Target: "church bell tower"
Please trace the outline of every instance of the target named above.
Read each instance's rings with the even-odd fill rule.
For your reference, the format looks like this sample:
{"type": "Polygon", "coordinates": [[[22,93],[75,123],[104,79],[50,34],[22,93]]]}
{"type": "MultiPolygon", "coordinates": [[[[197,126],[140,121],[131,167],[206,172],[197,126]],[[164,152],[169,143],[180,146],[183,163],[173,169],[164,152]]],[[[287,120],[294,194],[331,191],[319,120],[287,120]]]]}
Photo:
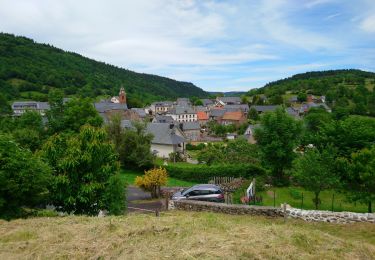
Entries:
{"type": "Polygon", "coordinates": [[[122,86],[119,93],[119,100],[120,104],[126,104],[126,93],[123,86],[122,86]]]}

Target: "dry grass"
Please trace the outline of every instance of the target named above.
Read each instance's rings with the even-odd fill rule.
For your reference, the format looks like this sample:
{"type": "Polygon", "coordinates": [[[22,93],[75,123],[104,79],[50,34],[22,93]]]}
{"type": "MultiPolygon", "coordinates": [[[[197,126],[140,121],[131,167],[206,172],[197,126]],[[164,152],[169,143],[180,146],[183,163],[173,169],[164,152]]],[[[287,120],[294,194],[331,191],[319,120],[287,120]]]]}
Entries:
{"type": "Polygon", "coordinates": [[[92,217],[72,217],[38,218],[22,220],[15,220],[10,222],[0,221],[0,259],[155,259],[165,258],[174,259],[218,259],[324,259],[375,259],[375,224],[360,224],[344,225],[316,223],[310,223],[294,220],[289,220],[285,223],[280,219],[268,219],[261,217],[237,216],[209,213],[183,212],[176,211],[164,213],[158,218],[152,215],[132,215],[121,217],[98,218],[92,217]]]}

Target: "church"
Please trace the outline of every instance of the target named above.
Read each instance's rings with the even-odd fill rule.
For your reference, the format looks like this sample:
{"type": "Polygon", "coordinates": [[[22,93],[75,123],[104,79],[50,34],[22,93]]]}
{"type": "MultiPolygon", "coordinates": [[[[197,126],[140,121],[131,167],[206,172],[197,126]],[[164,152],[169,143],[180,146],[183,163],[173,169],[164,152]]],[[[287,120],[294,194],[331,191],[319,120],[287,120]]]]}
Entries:
{"type": "Polygon", "coordinates": [[[103,100],[94,104],[95,108],[106,124],[109,121],[110,117],[116,114],[120,115],[122,120],[133,120],[137,121],[142,120],[145,115],[139,113],[138,109],[128,109],[127,102],[127,95],[123,86],[121,86],[118,97],[117,95],[108,100],[103,100]]]}

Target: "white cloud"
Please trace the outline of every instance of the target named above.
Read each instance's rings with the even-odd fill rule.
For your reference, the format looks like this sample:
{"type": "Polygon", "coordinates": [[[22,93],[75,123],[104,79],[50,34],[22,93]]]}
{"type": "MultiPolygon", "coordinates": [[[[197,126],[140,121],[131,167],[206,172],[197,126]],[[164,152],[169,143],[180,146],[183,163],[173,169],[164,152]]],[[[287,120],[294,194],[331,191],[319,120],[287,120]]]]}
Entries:
{"type": "Polygon", "coordinates": [[[370,33],[374,33],[375,31],[375,15],[373,15],[366,17],[360,24],[360,28],[364,31],[370,33]]]}

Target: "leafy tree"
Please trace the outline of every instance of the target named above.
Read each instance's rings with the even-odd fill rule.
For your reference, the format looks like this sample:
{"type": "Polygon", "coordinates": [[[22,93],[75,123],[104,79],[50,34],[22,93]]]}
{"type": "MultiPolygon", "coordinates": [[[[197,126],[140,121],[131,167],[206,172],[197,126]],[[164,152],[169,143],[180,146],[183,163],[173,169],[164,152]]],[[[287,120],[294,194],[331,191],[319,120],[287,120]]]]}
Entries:
{"type": "Polygon", "coordinates": [[[12,112],[12,110],[5,96],[5,95],[0,92],[0,116],[6,115],[10,115],[12,112]]]}
{"type": "Polygon", "coordinates": [[[123,130],[121,144],[119,149],[120,159],[123,165],[128,167],[145,168],[152,166],[154,157],[151,152],[151,141],[153,137],[152,135],[145,132],[146,125],[142,123],[133,122],[135,129],[128,129],[124,131],[123,130]]]}
{"type": "Polygon", "coordinates": [[[314,197],[313,201],[317,210],[320,203],[319,194],[320,196],[321,191],[334,187],[339,183],[339,179],[337,175],[334,170],[335,159],[334,155],[335,153],[333,149],[330,147],[321,152],[315,148],[308,148],[304,154],[299,157],[294,161],[293,166],[292,175],[298,183],[307,190],[312,191],[315,195],[315,199],[314,197]]]}
{"type": "Polygon", "coordinates": [[[110,214],[113,215],[119,215],[123,214],[125,209],[126,209],[126,195],[124,190],[126,187],[121,178],[119,174],[115,174],[110,177],[108,183],[104,196],[104,201],[110,214]]]}
{"type": "Polygon", "coordinates": [[[46,114],[48,119],[49,131],[52,133],[56,133],[60,132],[64,130],[64,104],[63,99],[64,95],[63,91],[59,90],[51,90],[49,93],[48,97],[48,101],[50,106],[50,110],[46,114]]]}
{"type": "Polygon", "coordinates": [[[252,107],[251,107],[249,111],[247,116],[249,120],[250,119],[256,121],[258,121],[260,118],[258,113],[256,109],[252,107]]]}
{"type": "Polygon", "coordinates": [[[285,170],[291,167],[292,162],[295,156],[294,150],[298,143],[302,133],[302,129],[301,122],[297,121],[286,113],[283,108],[278,108],[273,112],[265,113],[261,119],[261,126],[255,129],[255,138],[260,148],[263,164],[271,169],[276,184],[282,184],[286,182],[285,174],[285,170]]]}
{"type": "Polygon", "coordinates": [[[332,117],[330,113],[329,113],[323,108],[317,107],[319,108],[311,108],[308,112],[308,113],[304,118],[305,123],[308,130],[312,132],[318,132],[320,128],[326,124],[332,122],[332,117]]]}
{"type": "Polygon", "coordinates": [[[77,132],[79,131],[80,127],[86,124],[97,127],[102,126],[103,120],[99,115],[95,109],[90,99],[85,98],[83,99],[73,99],[68,102],[64,105],[64,113],[63,117],[64,127],[65,131],[70,130],[77,132]]]}
{"type": "MultiPolygon", "coordinates": [[[[106,132],[101,129],[97,129],[91,126],[84,126],[78,134],[61,134],[52,136],[44,145],[41,154],[53,168],[54,172],[53,182],[50,188],[51,196],[51,203],[59,209],[70,213],[96,215],[102,209],[114,210],[116,213],[118,208],[114,206],[124,202],[120,192],[116,191],[117,196],[109,196],[108,193],[110,188],[120,189],[119,183],[120,179],[112,176],[118,175],[119,166],[113,145],[109,142],[106,132]]],[[[122,187],[123,191],[126,188],[122,187]]]]}
{"type": "Polygon", "coordinates": [[[165,169],[161,167],[160,168],[156,168],[145,171],[145,175],[143,176],[137,176],[135,180],[135,185],[145,190],[151,192],[151,197],[154,198],[159,198],[161,195],[161,186],[166,185],[168,176],[166,169],[165,169]]]}
{"type": "Polygon", "coordinates": [[[9,135],[0,134],[0,217],[6,218],[17,217],[22,213],[22,207],[33,207],[44,201],[48,193],[47,187],[50,181],[51,173],[50,167],[35,155],[32,154],[29,150],[20,148],[9,135]]]}
{"type": "Polygon", "coordinates": [[[303,92],[300,92],[299,94],[298,92],[297,99],[299,102],[306,102],[307,100],[307,94],[303,92]]]}
{"type": "Polygon", "coordinates": [[[371,213],[372,211],[372,202],[375,201],[375,144],[370,149],[366,148],[362,150],[352,154],[352,162],[350,166],[349,177],[347,181],[347,186],[350,191],[351,198],[355,201],[363,202],[368,204],[368,212],[371,213]]]}
{"type": "Polygon", "coordinates": [[[234,140],[227,143],[227,145],[217,144],[209,144],[201,150],[198,154],[198,161],[201,163],[205,163],[208,165],[221,164],[225,163],[230,164],[259,164],[259,151],[256,145],[251,144],[247,142],[246,138],[239,138],[234,140]]]}

